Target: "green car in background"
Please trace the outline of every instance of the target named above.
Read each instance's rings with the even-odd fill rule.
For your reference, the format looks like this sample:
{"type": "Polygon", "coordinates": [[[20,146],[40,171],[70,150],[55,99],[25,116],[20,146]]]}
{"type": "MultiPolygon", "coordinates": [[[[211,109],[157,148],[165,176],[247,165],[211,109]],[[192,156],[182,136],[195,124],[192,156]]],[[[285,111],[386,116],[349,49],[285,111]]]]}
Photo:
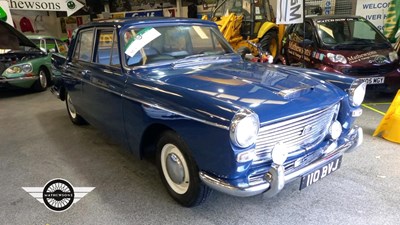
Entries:
{"type": "Polygon", "coordinates": [[[0,89],[11,88],[30,88],[36,91],[44,91],[49,85],[52,80],[51,69],[51,55],[43,51],[23,34],[4,21],[0,21],[0,89]]]}
{"type": "Polygon", "coordinates": [[[60,39],[51,36],[39,35],[27,35],[28,38],[37,46],[43,51],[47,53],[57,53],[66,56],[68,52],[68,47],[66,43],[60,39]]]}

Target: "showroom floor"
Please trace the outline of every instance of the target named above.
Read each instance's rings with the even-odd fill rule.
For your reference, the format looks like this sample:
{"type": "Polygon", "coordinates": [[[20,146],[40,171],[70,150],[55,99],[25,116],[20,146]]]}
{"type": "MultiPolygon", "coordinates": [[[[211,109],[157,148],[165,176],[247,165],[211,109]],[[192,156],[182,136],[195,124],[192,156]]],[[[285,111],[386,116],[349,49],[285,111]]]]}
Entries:
{"type": "Polygon", "coordinates": [[[357,121],[364,129],[365,143],[356,151],[345,155],[341,169],[317,183],[301,191],[298,190],[300,180],[290,184],[277,196],[269,199],[261,195],[248,198],[233,197],[214,192],[205,204],[195,208],[184,208],[174,202],[169,196],[162,185],[155,167],[151,162],[136,159],[98,130],[89,125],[81,127],[75,126],[69,121],[64,103],[58,100],[48,91],[40,93],[31,93],[24,91],[2,91],[0,95],[0,189],[0,224],[188,224],[317,224],[363,224],[400,224],[400,171],[398,167],[400,160],[400,144],[392,143],[381,138],[371,136],[383,116],[376,111],[385,111],[390,106],[386,102],[394,96],[382,98],[372,97],[366,100],[367,106],[375,109],[364,108],[364,115],[357,121]],[[66,211],[60,213],[52,212],[22,189],[22,187],[42,187],[52,178],[64,178],[77,187],[95,187],[95,189],[66,211]]]}

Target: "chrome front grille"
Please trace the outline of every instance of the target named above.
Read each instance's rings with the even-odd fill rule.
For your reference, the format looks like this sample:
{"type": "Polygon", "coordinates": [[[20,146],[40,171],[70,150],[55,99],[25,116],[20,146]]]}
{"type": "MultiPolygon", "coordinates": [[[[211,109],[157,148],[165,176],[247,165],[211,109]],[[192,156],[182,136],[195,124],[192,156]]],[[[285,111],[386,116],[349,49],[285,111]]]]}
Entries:
{"type": "Polygon", "coordinates": [[[266,125],[260,128],[259,134],[256,143],[255,151],[256,157],[252,164],[259,164],[271,160],[271,151],[276,144],[280,142],[286,145],[289,155],[297,151],[311,148],[320,143],[327,133],[328,128],[334,118],[335,120],[339,109],[339,104],[317,111],[312,112],[297,117],[271,124],[266,125]]]}

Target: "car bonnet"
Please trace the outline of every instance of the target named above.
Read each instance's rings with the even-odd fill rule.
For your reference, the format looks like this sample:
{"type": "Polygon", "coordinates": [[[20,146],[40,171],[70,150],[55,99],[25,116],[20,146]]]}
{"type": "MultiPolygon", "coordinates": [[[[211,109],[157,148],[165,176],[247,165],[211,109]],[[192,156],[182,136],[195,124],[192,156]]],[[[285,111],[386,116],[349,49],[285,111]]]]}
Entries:
{"type": "MultiPolygon", "coordinates": [[[[145,75],[152,79],[156,79],[169,86],[170,91],[172,90],[180,96],[193,96],[193,92],[197,93],[199,101],[207,101],[207,98],[213,98],[212,104],[218,103],[220,107],[224,107],[233,111],[243,107],[248,108],[256,112],[259,116],[261,121],[267,121],[279,119],[330,106],[340,101],[346,93],[329,83],[314,78],[300,71],[293,70],[289,70],[289,67],[280,67],[268,66],[264,64],[252,63],[238,63],[236,64],[220,64],[183,67],[177,69],[169,68],[158,68],[151,71],[147,70],[145,75]]],[[[191,101],[196,101],[196,99],[191,99],[191,101]]],[[[142,72],[137,71],[139,75],[142,72]]]]}
{"type": "Polygon", "coordinates": [[[2,21],[0,21],[0,34],[1,32],[0,39],[0,49],[11,49],[9,48],[15,49],[19,49],[19,46],[26,46],[36,48],[38,47],[23,34],[17,30],[7,23],[2,21]]]}

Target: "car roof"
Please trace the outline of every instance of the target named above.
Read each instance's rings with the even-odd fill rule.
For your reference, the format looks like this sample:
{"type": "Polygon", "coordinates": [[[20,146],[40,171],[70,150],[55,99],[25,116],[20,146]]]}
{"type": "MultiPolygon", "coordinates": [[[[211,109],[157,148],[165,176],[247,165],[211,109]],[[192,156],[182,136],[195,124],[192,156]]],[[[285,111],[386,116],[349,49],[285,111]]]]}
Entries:
{"type": "Polygon", "coordinates": [[[110,19],[94,21],[84,25],[80,26],[80,28],[87,28],[95,26],[118,26],[123,27],[127,25],[141,25],[158,23],[159,24],[165,24],[188,23],[193,23],[216,26],[215,22],[205,20],[188,18],[184,18],[164,17],[134,17],[130,18],[126,18],[110,19]]]}
{"type": "Polygon", "coordinates": [[[25,35],[30,39],[60,39],[55,37],[54,36],[46,35],[45,35],[25,35]]]}

